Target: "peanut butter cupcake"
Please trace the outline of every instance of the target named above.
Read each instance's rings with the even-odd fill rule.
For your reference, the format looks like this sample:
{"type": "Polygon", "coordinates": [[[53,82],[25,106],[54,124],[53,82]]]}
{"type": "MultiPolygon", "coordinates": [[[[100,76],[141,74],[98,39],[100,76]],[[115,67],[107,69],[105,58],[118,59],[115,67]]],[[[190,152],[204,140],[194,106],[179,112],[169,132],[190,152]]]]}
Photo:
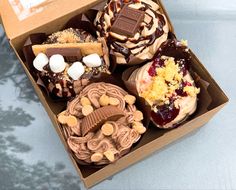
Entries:
{"type": "Polygon", "coordinates": [[[62,125],[63,131],[69,147],[78,161],[83,164],[102,165],[112,163],[114,162],[129,152],[133,145],[138,142],[142,134],[146,133],[146,128],[142,125],[143,116],[142,112],[137,109],[135,105],[136,99],[134,96],[130,95],[125,91],[116,85],[101,82],[91,84],[82,90],[80,94],[72,101],[68,103],[67,109],[58,115],[58,120],[62,125]]]}

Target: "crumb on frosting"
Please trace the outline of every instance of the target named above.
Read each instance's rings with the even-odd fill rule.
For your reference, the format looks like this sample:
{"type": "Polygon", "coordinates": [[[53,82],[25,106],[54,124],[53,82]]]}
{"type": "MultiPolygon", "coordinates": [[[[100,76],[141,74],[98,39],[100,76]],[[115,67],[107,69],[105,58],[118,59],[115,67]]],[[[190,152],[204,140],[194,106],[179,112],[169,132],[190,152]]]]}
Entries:
{"type": "Polygon", "coordinates": [[[187,47],[188,45],[188,41],[183,39],[182,38],[181,43],[182,45],[187,47]]]}
{"type": "Polygon", "coordinates": [[[188,86],[184,87],[184,92],[186,92],[189,96],[194,97],[198,94],[200,93],[200,89],[193,86],[188,86]]]}
{"type": "MultiPolygon", "coordinates": [[[[170,100],[170,98],[174,96],[172,95],[177,95],[176,92],[180,87],[181,83],[186,80],[184,77],[180,67],[178,63],[176,63],[174,58],[170,57],[163,56],[160,58],[165,60],[164,65],[165,66],[157,68],[156,71],[157,75],[156,76],[152,78],[152,83],[147,90],[143,92],[141,96],[146,99],[149,104],[152,105],[156,103],[159,105],[169,104],[170,100]]],[[[183,91],[187,93],[188,96],[194,97],[198,94],[200,93],[200,89],[196,88],[193,84],[192,86],[188,86],[184,87],[183,91]]],[[[191,85],[195,82],[191,81],[191,85]]]]}

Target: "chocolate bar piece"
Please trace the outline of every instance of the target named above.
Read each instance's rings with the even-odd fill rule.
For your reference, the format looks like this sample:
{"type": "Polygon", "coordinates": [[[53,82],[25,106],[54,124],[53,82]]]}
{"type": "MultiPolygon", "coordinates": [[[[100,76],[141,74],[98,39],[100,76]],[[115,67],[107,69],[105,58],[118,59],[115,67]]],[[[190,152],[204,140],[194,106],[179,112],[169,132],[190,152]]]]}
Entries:
{"type": "Polygon", "coordinates": [[[53,56],[51,55],[59,54],[63,56],[67,62],[72,63],[78,61],[80,61],[82,58],[82,54],[80,48],[48,48],[46,51],[46,55],[49,57],[53,56]]]}
{"type": "Polygon", "coordinates": [[[96,110],[89,115],[87,117],[83,118],[81,125],[82,134],[84,137],[87,133],[95,131],[99,128],[100,128],[102,124],[103,124],[107,121],[115,121],[119,119],[124,116],[125,116],[125,112],[114,106],[105,106],[107,107],[103,107],[96,110]]]}
{"type": "Polygon", "coordinates": [[[111,31],[118,34],[123,35],[130,37],[133,37],[136,33],[144,19],[145,14],[143,11],[135,9],[128,7],[128,5],[125,5],[120,12],[114,23],[111,28],[111,31]]]}

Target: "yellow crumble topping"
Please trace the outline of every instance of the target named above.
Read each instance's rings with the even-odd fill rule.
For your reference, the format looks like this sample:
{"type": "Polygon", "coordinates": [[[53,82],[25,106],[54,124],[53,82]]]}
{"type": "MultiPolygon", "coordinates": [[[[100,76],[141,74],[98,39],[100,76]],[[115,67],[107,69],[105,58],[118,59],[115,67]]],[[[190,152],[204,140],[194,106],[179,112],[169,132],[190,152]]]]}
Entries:
{"type": "MultiPolygon", "coordinates": [[[[157,75],[156,76],[152,78],[152,83],[147,90],[142,93],[141,95],[151,106],[155,103],[159,105],[169,104],[169,100],[173,95],[174,93],[176,96],[176,90],[179,89],[182,82],[185,81],[182,73],[178,63],[175,62],[174,58],[170,57],[165,57],[164,55],[161,59],[165,60],[164,63],[164,67],[158,68],[156,70],[157,75]]],[[[199,89],[194,86],[188,86],[184,87],[184,92],[185,92],[190,96],[196,96],[200,91],[200,89],[199,89]]],[[[191,82],[192,85],[194,81],[188,81],[186,82],[191,82]]]]}
{"type": "Polygon", "coordinates": [[[58,42],[61,43],[77,43],[75,42],[79,41],[79,37],[75,34],[71,32],[67,31],[63,31],[65,32],[61,32],[58,36],[58,42]]]}
{"type": "Polygon", "coordinates": [[[182,45],[187,47],[188,45],[188,41],[187,40],[183,40],[182,38],[181,43],[182,45]]]}
{"type": "Polygon", "coordinates": [[[188,86],[184,87],[184,92],[186,92],[189,96],[194,97],[198,94],[200,93],[200,89],[193,86],[188,86]]]}

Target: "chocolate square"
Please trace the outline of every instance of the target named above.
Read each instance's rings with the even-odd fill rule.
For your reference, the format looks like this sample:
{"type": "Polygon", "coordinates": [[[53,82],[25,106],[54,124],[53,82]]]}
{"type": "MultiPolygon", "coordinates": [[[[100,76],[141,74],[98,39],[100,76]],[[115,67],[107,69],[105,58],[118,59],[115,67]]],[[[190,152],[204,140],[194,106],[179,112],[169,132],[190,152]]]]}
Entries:
{"type": "Polygon", "coordinates": [[[145,14],[144,11],[139,10],[128,7],[128,5],[125,5],[121,10],[118,16],[113,24],[111,28],[111,31],[118,34],[123,35],[130,37],[133,37],[136,33],[144,19],[145,14]]]}
{"type": "Polygon", "coordinates": [[[80,61],[82,58],[82,54],[80,49],[78,48],[48,48],[46,51],[46,55],[49,57],[53,56],[51,55],[59,54],[63,56],[67,62],[72,63],[78,61],[80,61]]]}

